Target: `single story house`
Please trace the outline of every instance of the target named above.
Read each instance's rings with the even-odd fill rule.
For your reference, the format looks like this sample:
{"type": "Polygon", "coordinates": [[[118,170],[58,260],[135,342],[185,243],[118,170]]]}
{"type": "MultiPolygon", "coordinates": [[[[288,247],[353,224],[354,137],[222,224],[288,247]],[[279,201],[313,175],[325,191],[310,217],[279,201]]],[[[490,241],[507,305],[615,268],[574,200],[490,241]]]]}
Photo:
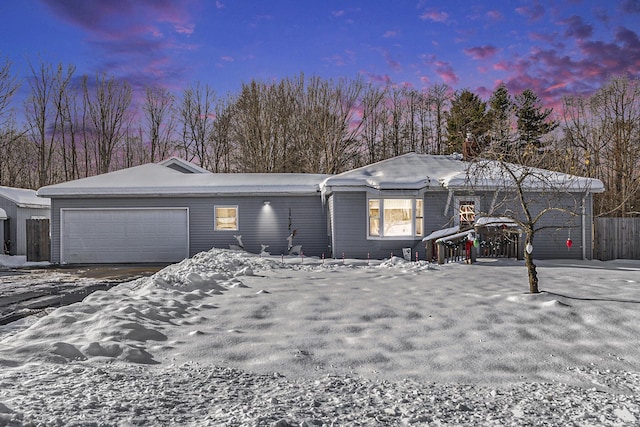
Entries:
{"type": "MultiPolygon", "coordinates": [[[[174,262],[212,248],[240,248],[254,253],[269,252],[273,255],[288,254],[297,247],[307,256],[366,258],[386,258],[410,249],[412,255],[424,260],[428,252],[427,236],[433,232],[454,227],[472,229],[480,218],[507,217],[518,209],[507,196],[512,184],[499,173],[496,164],[464,161],[459,155],[443,156],[410,153],[336,175],[294,174],[214,174],[178,158],[41,188],[37,195],[52,199],[52,263],[71,263],[174,262]]],[[[540,176],[528,179],[525,191],[531,196],[531,208],[540,211],[551,206],[562,207],[565,211],[550,210],[538,224],[544,228],[536,234],[535,258],[592,258],[592,193],[604,191],[601,181],[539,170],[540,176]],[[573,243],[569,251],[565,243],[569,232],[573,243]],[[547,187],[550,178],[559,186],[547,187]]],[[[485,220],[482,228],[494,225],[485,220]]]]}
{"type": "Polygon", "coordinates": [[[47,198],[38,197],[35,190],[0,186],[0,253],[11,255],[27,255],[26,219],[50,219],[50,200],[47,198]]]}
{"type": "Polygon", "coordinates": [[[320,185],[328,175],[300,174],[214,174],[181,159],[173,158],[158,164],[147,164],[109,173],[45,187],[38,190],[39,196],[50,197],[52,202],[51,261],[57,263],[152,263],[175,262],[215,247],[224,248],[239,247],[258,254],[261,250],[277,255],[288,253],[291,246],[301,246],[305,254],[319,256],[327,250],[327,221],[320,194],[320,185]]]}

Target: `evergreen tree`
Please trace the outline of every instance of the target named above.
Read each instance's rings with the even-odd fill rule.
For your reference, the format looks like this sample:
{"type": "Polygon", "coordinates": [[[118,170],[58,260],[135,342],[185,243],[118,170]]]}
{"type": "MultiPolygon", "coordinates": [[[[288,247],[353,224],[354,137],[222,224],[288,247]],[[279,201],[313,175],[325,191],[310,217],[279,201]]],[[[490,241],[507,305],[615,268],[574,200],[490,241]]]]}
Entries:
{"type": "Polygon", "coordinates": [[[486,137],[489,129],[490,121],[486,110],[487,104],[480,99],[477,95],[466,89],[456,93],[451,102],[451,108],[446,114],[448,138],[448,153],[462,152],[464,140],[468,137],[473,140],[480,150],[486,142],[486,137]]]}
{"type": "Polygon", "coordinates": [[[513,141],[512,127],[512,123],[514,107],[514,103],[504,83],[501,83],[495,90],[492,95],[489,102],[490,109],[489,113],[490,119],[490,133],[492,142],[498,152],[508,152],[513,141]]]}
{"type": "Polygon", "coordinates": [[[557,121],[548,119],[553,109],[543,109],[542,102],[532,89],[527,89],[519,95],[515,95],[515,101],[518,133],[520,144],[520,148],[525,147],[526,149],[542,147],[542,137],[556,129],[558,125],[557,121]]]}

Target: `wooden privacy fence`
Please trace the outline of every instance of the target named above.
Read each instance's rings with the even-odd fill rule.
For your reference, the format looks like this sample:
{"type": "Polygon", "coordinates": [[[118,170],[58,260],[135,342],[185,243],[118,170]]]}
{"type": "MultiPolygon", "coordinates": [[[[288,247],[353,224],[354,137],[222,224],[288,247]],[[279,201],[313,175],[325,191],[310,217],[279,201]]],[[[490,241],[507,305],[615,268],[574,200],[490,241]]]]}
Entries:
{"type": "Polygon", "coordinates": [[[640,218],[601,217],[595,219],[594,226],[594,258],[604,261],[616,259],[640,259],[640,218]]]}
{"type": "Polygon", "coordinates": [[[49,223],[49,219],[27,219],[26,224],[27,261],[33,262],[50,261],[50,244],[49,223]]]}

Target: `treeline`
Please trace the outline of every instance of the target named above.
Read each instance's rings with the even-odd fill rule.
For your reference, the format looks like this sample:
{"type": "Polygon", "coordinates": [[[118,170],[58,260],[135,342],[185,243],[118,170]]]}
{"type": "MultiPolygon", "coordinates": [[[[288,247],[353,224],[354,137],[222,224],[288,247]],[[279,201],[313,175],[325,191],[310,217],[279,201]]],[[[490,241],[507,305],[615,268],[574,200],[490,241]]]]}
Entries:
{"type": "Polygon", "coordinates": [[[381,87],[356,79],[329,80],[301,75],[274,82],[253,81],[242,84],[239,93],[219,97],[210,85],[197,82],[176,94],[162,87],[151,87],[135,92],[129,83],[107,75],[77,76],[75,67],[42,63],[31,65],[29,77],[22,83],[11,72],[11,62],[0,63],[0,185],[33,188],[161,160],[177,155],[214,172],[276,172],[337,173],[408,152],[445,154],[465,152],[472,156],[490,152],[516,162],[545,158],[544,168],[599,178],[608,186],[606,196],[597,198],[597,214],[631,215],[640,211],[640,86],[637,80],[615,77],[593,95],[565,97],[562,114],[554,114],[531,89],[513,95],[501,84],[486,102],[469,90],[452,91],[447,85],[434,85],[425,90],[391,86],[381,87]],[[20,84],[27,86],[29,95],[21,107],[12,103],[20,84]],[[25,124],[16,123],[16,113],[24,118],[25,124]]]}

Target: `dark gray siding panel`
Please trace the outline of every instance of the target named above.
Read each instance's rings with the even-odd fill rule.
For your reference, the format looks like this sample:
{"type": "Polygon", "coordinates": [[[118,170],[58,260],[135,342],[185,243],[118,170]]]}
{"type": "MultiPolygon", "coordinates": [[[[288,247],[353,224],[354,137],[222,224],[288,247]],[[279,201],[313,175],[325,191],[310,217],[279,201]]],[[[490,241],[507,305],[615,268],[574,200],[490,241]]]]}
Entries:
{"type": "Polygon", "coordinates": [[[412,248],[412,259],[415,259],[416,250],[420,259],[424,259],[424,246],[419,239],[401,240],[379,239],[367,239],[367,198],[365,192],[336,192],[332,194],[333,212],[332,220],[333,236],[334,258],[341,258],[343,255],[348,258],[355,258],[364,259],[368,257],[375,259],[389,258],[392,254],[396,256],[402,256],[402,248],[412,248]]]}
{"type": "MultiPolygon", "coordinates": [[[[536,193],[527,193],[528,207],[534,217],[543,210],[547,210],[534,225],[536,230],[533,243],[534,249],[534,258],[541,259],[583,259],[583,245],[585,245],[586,258],[591,258],[592,227],[591,208],[587,209],[585,219],[585,239],[583,243],[582,232],[583,218],[581,214],[582,194],[559,194],[552,196],[536,193]],[[566,241],[570,237],[573,243],[571,249],[567,248],[566,241]]],[[[524,218],[520,205],[511,196],[506,197],[511,199],[503,204],[499,204],[491,215],[498,216],[504,214],[514,216],[513,211],[518,218],[524,218]]],[[[493,197],[493,193],[482,194],[482,209],[488,209],[493,197]]]]}
{"type": "MultiPolygon", "coordinates": [[[[8,200],[3,197],[0,197],[0,208],[4,209],[6,213],[8,218],[9,228],[9,233],[4,236],[4,240],[10,240],[9,254],[16,255],[17,227],[16,229],[17,219],[17,208],[16,204],[12,201],[8,200]]],[[[4,246],[4,242],[0,242],[0,253],[5,253],[3,252],[4,246]]],[[[4,220],[2,225],[4,227],[4,220]]]]}
{"type": "MultiPolygon", "coordinates": [[[[531,211],[534,215],[546,208],[552,207],[574,212],[576,216],[567,212],[549,211],[536,224],[537,231],[534,238],[534,257],[538,259],[582,259],[584,244],[586,259],[592,259],[592,235],[593,231],[592,216],[592,196],[588,197],[586,201],[585,230],[585,242],[582,238],[582,229],[583,219],[581,210],[582,194],[563,194],[552,198],[547,195],[533,194],[528,194],[531,211]],[[566,242],[569,234],[573,243],[571,249],[567,249],[566,242]]],[[[455,193],[447,212],[443,211],[447,202],[448,194],[447,190],[439,192],[429,192],[425,194],[425,234],[455,225],[456,208],[454,204],[455,196],[464,196],[461,192],[455,193]]],[[[488,212],[494,199],[494,192],[485,193],[477,192],[473,195],[480,197],[480,207],[481,215],[502,216],[514,216],[513,212],[521,212],[519,205],[512,199],[502,205],[499,199],[493,212],[488,212]]],[[[518,213],[519,218],[524,218],[518,213]]]]}
{"type": "Polygon", "coordinates": [[[293,230],[297,230],[293,245],[301,245],[306,256],[320,256],[327,251],[328,241],[326,226],[327,222],[325,208],[322,204],[320,196],[288,196],[252,197],[248,196],[226,197],[124,198],[52,199],[52,262],[60,262],[60,208],[90,208],[189,207],[189,224],[190,256],[214,247],[225,248],[238,243],[234,235],[241,235],[246,250],[253,253],[259,253],[262,244],[269,245],[268,251],[275,255],[286,253],[288,243],[287,238],[293,230]],[[239,220],[239,231],[214,231],[214,209],[215,205],[229,205],[238,206],[239,220]],[[271,201],[269,206],[264,205],[265,200],[271,201]]]}

